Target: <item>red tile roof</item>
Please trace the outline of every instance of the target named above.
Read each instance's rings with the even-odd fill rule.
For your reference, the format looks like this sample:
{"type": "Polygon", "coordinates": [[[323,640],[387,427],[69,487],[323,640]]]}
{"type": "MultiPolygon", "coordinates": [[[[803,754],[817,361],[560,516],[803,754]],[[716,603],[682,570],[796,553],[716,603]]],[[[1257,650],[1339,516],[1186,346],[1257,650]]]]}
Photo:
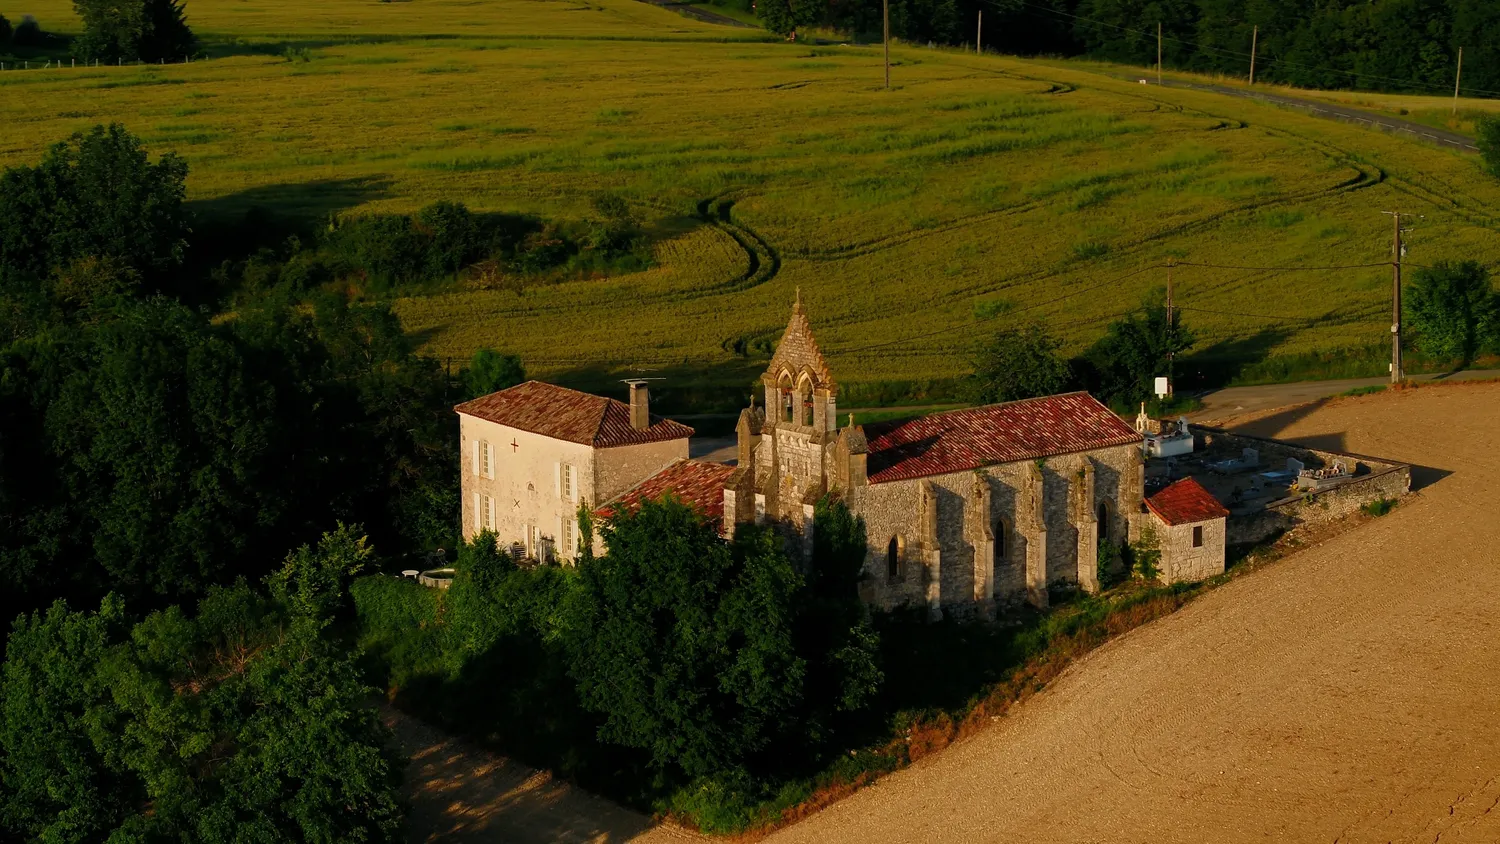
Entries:
{"type": "Polygon", "coordinates": [[[695,431],[687,426],[652,414],[650,427],[639,431],[630,426],[630,407],[623,402],[538,381],[528,382],[457,405],[454,409],[459,413],[553,438],[600,448],[649,443],[691,437],[695,431]]]}
{"type": "Polygon", "coordinates": [[[1139,442],[1141,435],[1085,391],[935,414],[910,420],[867,425],[869,482],[874,484],[975,469],[983,466],[1060,455],[1139,442]]]}
{"type": "Polygon", "coordinates": [[[724,464],[682,459],[643,482],[633,489],[595,511],[595,515],[607,519],[620,509],[635,509],[644,499],[656,500],[667,494],[688,505],[719,526],[722,522],[724,488],[736,467],[724,464]]]}
{"type": "Polygon", "coordinates": [[[1165,523],[1172,526],[1201,522],[1228,517],[1230,513],[1213,495],[1194,479],[1190,477],[1175,482],[1146,500],[1147,506],[1165,523]]]}

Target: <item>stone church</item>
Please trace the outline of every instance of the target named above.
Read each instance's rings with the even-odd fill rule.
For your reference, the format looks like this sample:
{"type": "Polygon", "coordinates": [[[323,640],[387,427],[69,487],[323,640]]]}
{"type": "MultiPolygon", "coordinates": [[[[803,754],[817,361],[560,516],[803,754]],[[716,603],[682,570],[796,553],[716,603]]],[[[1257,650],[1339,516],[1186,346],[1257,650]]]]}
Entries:
{"type": "Polygon", "coordinates": [[[804,555],[810,555],[813,506],[825,493],[836,490],[865,522],[869,544],[864,585],[866,601],[880,607],[925,606],[929,615],[992,616],[996,608],[1024,601],[1046,607],[1050,588],[1065,586],[1097,591],[1098,542],[1103,538],[1122,545],[1138,537],[1143,509],[1142,436],[1101,403],[1080,392],[934,414],[915,419],[867,425],[837,426],[837,387],[799,301],[763,378],[764,405],[743,410],[738,425],[738,463],[724,488],[724,533],[732,534],[735,524],[772,521],[800,539],[804,555]]]}

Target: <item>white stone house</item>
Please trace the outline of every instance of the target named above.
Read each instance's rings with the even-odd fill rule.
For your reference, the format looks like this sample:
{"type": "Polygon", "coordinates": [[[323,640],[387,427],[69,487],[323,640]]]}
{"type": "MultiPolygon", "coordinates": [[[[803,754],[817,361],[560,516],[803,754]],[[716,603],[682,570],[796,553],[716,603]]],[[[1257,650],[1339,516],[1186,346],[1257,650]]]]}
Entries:
{"type": "Polygon", "coordinates": [[[649,394],[645,383],[630,384],[630,404],[534,380],[458,405],[463,468],[461,485],[463,502],[462,535],[466,541],[487,528],[495,532],[502,547],[535,560],[573,560],[579,544],[577,514],[580,507],[613,500],[687,457],[692,428],[649,413],[649,394]]]}
{"type": "Polygon", "coordinates": [[[1200,581],[1225,572],[1227,520],[1231,513],[1207,490],[1193,478],[1183,478],[1145,500],[1161,555],[1159,578],[1164,583],[1200,581]]]}

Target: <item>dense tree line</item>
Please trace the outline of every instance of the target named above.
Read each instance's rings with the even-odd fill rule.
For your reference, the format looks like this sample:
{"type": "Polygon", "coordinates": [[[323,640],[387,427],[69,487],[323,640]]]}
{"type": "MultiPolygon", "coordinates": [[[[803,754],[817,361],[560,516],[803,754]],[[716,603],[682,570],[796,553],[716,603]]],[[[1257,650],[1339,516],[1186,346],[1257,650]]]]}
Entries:
{"type": "MultiPolygon", "coordinates": [[[[1173,68],[1246,76],[1256,27],[1257,79],[1317,88],[1356,88],[1421,92],[1452,91],[1458,48],[1464,48],[1464,77],[1468,90],[1500,92],[1500,5],[1488,0],[1330,0],[1313,4],[1296,0],[890,0],[892,36],[919,43],[974,44],[979,10],[984,12],[983,45],[1013,54],[1081,55],[1139,65],[1156,63],[1158,25],[1163,28],[1165,65],[1173,68]]],[[[881,0],[757,0],[755,10],[770,30],[785,33],[816,24],[877,37],[881,29],[881,0]]]]}

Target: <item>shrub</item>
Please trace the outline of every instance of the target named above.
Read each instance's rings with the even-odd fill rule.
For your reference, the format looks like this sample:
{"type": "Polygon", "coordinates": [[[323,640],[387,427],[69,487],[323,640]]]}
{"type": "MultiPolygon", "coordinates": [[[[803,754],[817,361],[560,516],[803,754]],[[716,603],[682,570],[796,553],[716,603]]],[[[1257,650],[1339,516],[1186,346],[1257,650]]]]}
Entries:
{"type": "Polygon", "coordinates": [[[1482,349],[1500,342],[1500,294],[1494,290],[1488,269],[1475,260],[1458,262],[1439,261],[1434,267],[1417,269],[1409,296],[1410,318],[1420,347],[1428,356],[1439,359],[1457,360],[1467,366],[1482,349]]]}
{"type": "Polygon", "coordinates": [[[1500,116],[1487,115],[1479,119],[1476,126],[1477,132],[1477,144],[1481,153],[1482,165],[1486,172],[1495,177],[1500,179],[1500,116]]]}
{"type": "Polygon", "coordinates": [[[1368,502],[1361,506],[1361,511],[1367,515],[1373,517],[1378,517],[1388,514],[1395,506],[1398,500],[1383,497],[1374,501],[1368,502]]]}
{"type": "Polygon", "coordinates": [[[1140,538],[1130,546],[1131,554],[1131,572],[1137,578],[1148,582],[1156,580],[1160,573],[1161,552],[1159,545],[1159,538],[1154,528],[1149,524],[1143,524],[1140,538]]]}

